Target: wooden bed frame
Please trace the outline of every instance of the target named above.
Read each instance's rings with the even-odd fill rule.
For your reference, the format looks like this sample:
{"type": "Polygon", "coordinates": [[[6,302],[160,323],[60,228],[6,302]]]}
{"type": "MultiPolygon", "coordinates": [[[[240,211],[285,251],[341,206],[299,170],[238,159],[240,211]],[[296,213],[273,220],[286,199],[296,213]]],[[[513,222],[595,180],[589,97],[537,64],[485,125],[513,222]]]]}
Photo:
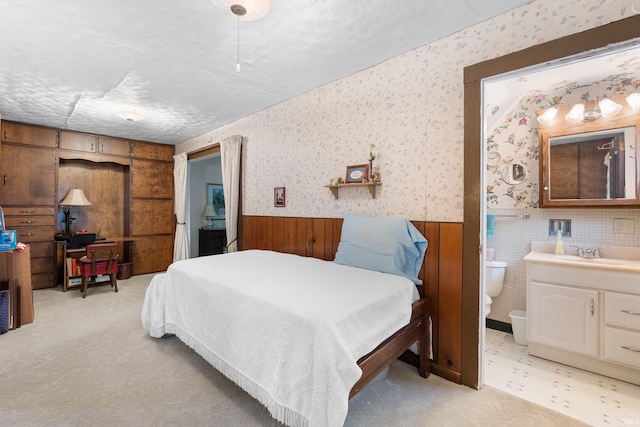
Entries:
{"type": "Polygon", "coordinates": [[[363,372],[361,377],[351,390],[348,398],[351,398],[361,390],[397,358],[416,366],[421,377],[427,378],[430,373],[430,348],[428,303],[427,298],[423,297],[413,303],[411,319],[409,323],[387,339],[371,352],[357,361],[363,372]],[[419,341],[419,356],[407,350],[417,341],[419,341]]]}

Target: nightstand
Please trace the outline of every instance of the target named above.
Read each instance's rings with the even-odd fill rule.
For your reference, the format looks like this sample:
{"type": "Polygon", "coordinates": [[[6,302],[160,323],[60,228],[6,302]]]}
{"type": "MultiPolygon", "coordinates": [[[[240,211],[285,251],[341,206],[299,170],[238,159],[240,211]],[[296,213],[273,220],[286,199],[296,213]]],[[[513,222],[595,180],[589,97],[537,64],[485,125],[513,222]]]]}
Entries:
{"type": "Polygon", "coordinates": [[[203,256],[217,254],[222,254],[226,245],[226,230],[204,229],[199,229],[199,256],[203,256]]]}

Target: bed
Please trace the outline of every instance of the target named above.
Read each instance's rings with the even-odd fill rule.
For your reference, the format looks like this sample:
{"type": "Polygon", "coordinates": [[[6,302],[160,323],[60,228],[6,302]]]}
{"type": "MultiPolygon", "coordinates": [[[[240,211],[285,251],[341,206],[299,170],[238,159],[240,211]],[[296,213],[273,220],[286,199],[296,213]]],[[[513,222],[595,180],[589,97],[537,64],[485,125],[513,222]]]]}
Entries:
{"type": "Polygon", "coordinates": [[[429,346],[427,304],[416,287],[418,273],[427,244],[426,239],[407,221],[394,219],[391,234],[383,232],[389,219],[349,216],[344,221],[341,240],[334,262],[263,250],[251,250],[184,260],[171,265],[165,273],[154,276],[146,293],[142,313],[142,324],[152,337],[174,334],[226,376],[263,404],[275,419],[289,426],[342,426],[346,418],[349,399],[413,345],[416,352],[412,354],[420,375],[426,377],[429,372],[429,346]],[[379,252],[370,239],[372,233],[363,233],[363,224],[368,231],[374,229],[383,243],[379,252]],[[393,273],[374,270],[391,269],[393,273]]]}

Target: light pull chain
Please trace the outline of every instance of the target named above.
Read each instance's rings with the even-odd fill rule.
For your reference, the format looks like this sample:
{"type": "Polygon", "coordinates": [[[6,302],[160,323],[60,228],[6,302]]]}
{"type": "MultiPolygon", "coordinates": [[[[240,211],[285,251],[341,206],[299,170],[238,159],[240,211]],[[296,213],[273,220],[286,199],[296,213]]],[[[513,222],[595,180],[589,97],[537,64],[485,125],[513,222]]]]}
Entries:
{"type": "Polygon", "coordinates": [[[234,14],[238,17],[237,34],[237,56],[236,71],[238,74],[241,70],[240,63],[240,16],[244,16],[247,12],[245,8],[241,5],[235,4],[230,7],[233,14],[234,14]]]}
{"type": "Polygon", "coordinates": [[[240,59],[240,15],[238,15],[237,18],[238,22],[237,29],[237,56],[236,73],[240,73],[241,72],[240,59]]]}

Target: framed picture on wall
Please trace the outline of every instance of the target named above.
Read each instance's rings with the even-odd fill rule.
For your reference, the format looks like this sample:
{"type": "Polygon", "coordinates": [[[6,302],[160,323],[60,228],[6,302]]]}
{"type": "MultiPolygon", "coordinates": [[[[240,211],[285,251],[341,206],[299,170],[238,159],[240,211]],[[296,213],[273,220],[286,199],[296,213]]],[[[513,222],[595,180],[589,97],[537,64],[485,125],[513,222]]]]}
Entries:
{"type": "Polygon", "coordinates": [[[369,164],[363,164],[357,165],[347,166],[346,179],[346,183],[359,183],[363,182],[363,177],[368,177],[369,171],[369,164]]]}
{"type": "Polygon", "coordinates": [[[275,187],[274,190],[274,206],[277,207],[285,207],[286,205],[286,196],[285,187],[275,187]]]}
{"type": "Polygon", "coordinates": [[[219,219],[223,219],[225,216],[225,204],[223,188],[222,184],[217,184],[208,183],[206,186],[206,205],[212,205],[215,210],[215,216],[212,218],[219,219]]]}

